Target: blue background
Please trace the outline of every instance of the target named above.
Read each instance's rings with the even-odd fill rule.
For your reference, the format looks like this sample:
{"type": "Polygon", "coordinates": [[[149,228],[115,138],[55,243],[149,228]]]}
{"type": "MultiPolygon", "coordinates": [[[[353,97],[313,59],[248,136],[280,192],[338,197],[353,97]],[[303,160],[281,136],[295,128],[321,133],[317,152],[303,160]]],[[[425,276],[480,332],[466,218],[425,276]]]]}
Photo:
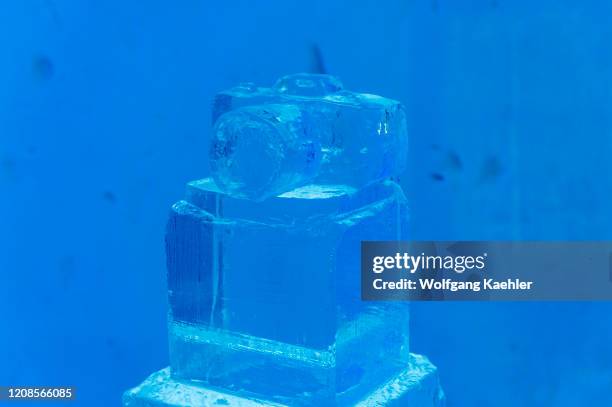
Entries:
{"type": "MultiPolygon", "coordinates": [[[[411,138],[410,167],[401,181],[411,202],[414,239],[612,239],[612,168],[612,26],[609,22],[612,7],[596,1],[360,1],[162,2],[25,0],[0,3],[0,385],[78,385],[80,405],[107,406],[118,404],[121,392],[168,363],[163,232],[169,205],[181,197],[185,182],[206,176],[211,99],[215,92],[246,80],[269,85],[282,74],[324,69],[341,77],[346,87],[399,99],[407,106],[411,138]]],[[[612,404],[612,305],[607,303],[439,303],[414,304],[412,346],[439,366],[450,406],[575,406],[612,404]]]]}

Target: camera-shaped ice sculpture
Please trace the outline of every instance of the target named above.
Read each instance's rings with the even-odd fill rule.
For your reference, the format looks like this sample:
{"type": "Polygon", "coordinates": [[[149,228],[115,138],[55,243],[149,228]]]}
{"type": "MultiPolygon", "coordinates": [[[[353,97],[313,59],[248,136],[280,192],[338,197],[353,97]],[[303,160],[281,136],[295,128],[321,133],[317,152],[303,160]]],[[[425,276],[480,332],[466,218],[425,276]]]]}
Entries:
{"type": "Polygon", "coordinates": [[[405,166],[408,145],[406,117],[403,107],[399,102],[373,95],[345,91],[337,79],[328,75],[297,74],[282,78],[271,88],[260,88],[253,85],[243,85],[217,94],[213,109],[213,131],[210,156],[214,178],[218,186],[232,195],[258,200],[274,196],[308,183],[346,185],[357,189],[400,174],[405,166]]]}

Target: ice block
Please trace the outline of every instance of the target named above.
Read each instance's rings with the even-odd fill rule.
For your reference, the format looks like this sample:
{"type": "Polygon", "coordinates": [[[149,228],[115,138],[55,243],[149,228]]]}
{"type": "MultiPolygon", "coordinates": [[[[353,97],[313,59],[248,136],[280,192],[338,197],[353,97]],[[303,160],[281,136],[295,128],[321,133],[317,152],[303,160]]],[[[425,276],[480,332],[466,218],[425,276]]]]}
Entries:
{"type": "Polygon", "coordinates": [[[173,208],[167,232],[168,278],[170,297],[170,356],[173,373],[180,378],[201,380],[209,385],[241,393],[253,393],[278,402],[297,401],[314,405],[332,405],[357,401],[371,390],[371,386],[381,383],[407,366],[409,351],[409,315],[407,303],[365,303],[360,300],[359,259],[360,242],[365,239],[384,240],[398,239],[405,233],[407,214],[405,198],[397,185],[389,181],[358,190],[342,185],[309,185],[259,203],[238,199],[220,192],[212,180],[208,179],[189,184],[188,200],[177,203],[173,208]]]}
{"type": "MultiPolygon", "coordinates": [[[[212,407],[289,407],[294,405],[285,405],[255,398],[244,398],[220,391],[203,388],[194,383],[180,381],[172,377],[170,369],[166,368],[151,375],[140,385],[126,392],[123,397],[125,407],[193,406],[212,407]]],[[[406,369],[365,398],[356,403],[354,407],[379,407],[383,406],[404,407],[443,407],[445,403],[445,397],[440,385],[436,367],[425,357],[418,355],[411,355],[409,363],[406,369]]]]}
{"type": "Polygon", "coordinates": [[[336,78],[326,75],[297,74],[281,78],[273,88],[262,88],[251,85],[244,85],[219,93],[215,100],[213,119],[215,123],[210,158],[213,176],[219,187],[227,193],[255,200],[260,200],[283,193],[308,183],[326,184],[331,183],[348,185],[357,188],[400,174],[404,168],[407,154],[407,128],[404,110],[399,102],[378,96],[346,91],[336,78]],[[256,179],[251,169],[258,165],[256,179]],[[307,169],[296,177],[296,169],[307,169]],[[289,135],[286,128],[294,130],[289,135]],[[254,151],[249,156],[245,151],[254,151]],[[290,111],[295,114],[281,114],[290,111]],[[227,123],[237,123],[233,127],[227,123]]]}

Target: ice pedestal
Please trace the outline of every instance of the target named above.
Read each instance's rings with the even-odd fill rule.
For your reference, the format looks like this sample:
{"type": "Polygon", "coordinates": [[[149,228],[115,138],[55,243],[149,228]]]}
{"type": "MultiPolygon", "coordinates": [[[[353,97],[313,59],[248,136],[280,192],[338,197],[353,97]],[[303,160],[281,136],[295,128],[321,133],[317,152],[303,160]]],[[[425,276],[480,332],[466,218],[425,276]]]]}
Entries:
{"type": "MultiPolygon", "coordinates": [[[[167,368],[153,374],[140,385],[126,392],[123,397],[124,406],[131,407],[189,406],[218,407],[224,406],[237,407],[295,406],[295,403],[281,404],[254,398],[245,398],[221,391],[201,387],[194,383],[180,381],[172,377],[170,369],[167,368]]],[[[413,407],[444,407],[444,395],[441,389],[436,368],[425,357],[418,355],[411,355],[408,367],[369,395],[354,405],[358,407],[378,407],[382,406],[413,407]]]]}
{"type": "Polygon", "coordinates": [[[188,183],[186,198],[173,205],[166,232],[169,308],[170,367],[154,374],[140,386],[125,393],[124,406],[184,406],[198,405],[375,406],[406,405],[427,407],[440,405],[442,398],[435,369],[425,358],[409,354],[409,310],[406,302],[363,302],[360,298],[360,245],[363,240],[401,240],[407,238],[407,204],[400,187],[389,179],[401,170],[407,143],[402,105],[387,99],[344,91],[336,79],[318,75],[296,75],[282,78],[274,88],[233,89],[219,96],[215,105],[216,123],[210,151],[213,177],[188,183]]]}
{"type": "Polygon", "coordinates": [[[219,191],[210,179],[189,184],[187,199],[174,205],[167,230],[168,279],[170,298],[170,360],[173,374],[178,378],[199,380],[211,386],[224,388],[239,393],[257,394],[280,403],[290,400],[319,405],[355,402],[406,367],[409,353],[409,314],[407,303],[365,303],[360,300],[359,259],[360,242],[365,239],[392,240],[403,236],[407,216],[405,199],[398,185],[388,181],[357,190],[344,186],[309,185],[259,203],[234,198],[219,191]]]}

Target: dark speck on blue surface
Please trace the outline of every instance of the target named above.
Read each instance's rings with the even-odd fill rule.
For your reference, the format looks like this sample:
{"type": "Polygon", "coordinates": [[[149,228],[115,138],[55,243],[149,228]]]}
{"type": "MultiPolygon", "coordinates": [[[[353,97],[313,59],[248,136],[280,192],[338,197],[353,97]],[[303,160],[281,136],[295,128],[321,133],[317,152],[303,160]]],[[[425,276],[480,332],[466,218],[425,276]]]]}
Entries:
{"type": "Polygon", "coordinates": [[[432,172],[431,177],[434,181],[444,181],[445,177],[442,174],[438,173],[433,173],[432,172]]]}
{"type": "Polygon", "coordinates": [[[111,191],[105,191],[103,194],[103,199],[108,202],[110,203],[114,203],[116,202],[116,198],[115,194],[111,191]]]}
{"type": "Polygon", "coordinates": [[[320,47],[316,44],[311,46],[312,62],[311,72],[319,74],[326,74],[327,72],[325,65],[324,59],[320,47]]]}
{"type": "Polygon", "coordinates": [[[481,179],[484,183],[484,181],[490,181],[500,176],[502,171],[502,165],[497,157],[488,157],[483,163],[481,169],[481,179]]]}
{"type": "Polygon", "coordinates": [[[454,151],[450,151],[447,155],[447,161],[450,168],[455,171],[459,171],[463,169],[463,164],[461,159],[459,155],[455,152],[454,151]]]}
{"type": "Polygon", "coordinates": [[[38,79],[44,80],[48,80],[52,78],[54,74],[54,65],[52,60],[48,57],[44,55],[34,56],[32,63],[32,68],[34,76],[38,79]]]}

